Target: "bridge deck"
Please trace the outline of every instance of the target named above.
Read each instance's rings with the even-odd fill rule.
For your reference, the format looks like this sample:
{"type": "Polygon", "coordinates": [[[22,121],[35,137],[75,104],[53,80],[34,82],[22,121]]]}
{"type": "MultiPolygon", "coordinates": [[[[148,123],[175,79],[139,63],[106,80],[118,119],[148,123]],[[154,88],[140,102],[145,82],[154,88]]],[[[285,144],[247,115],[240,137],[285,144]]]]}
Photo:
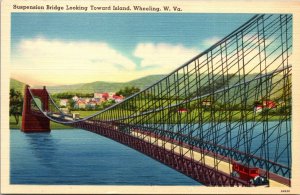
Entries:
{"type": "MultiPolygon", "coordinates": [[[[175,143],[169,142],[168,141],[153,137],[153,136],[142,133],[143,132],[132,131],[131,134],[133,136],[141,139],[149,143],[151,143],[159,147],[161,147],[169,151],[174,151],[174,153],[181,154],[185,154],[183,155],[189,158],[193,158],[196,161],[205,163],[208,167],[214,168],[221,172],[228,174],[232,173],[232,164],[229,162],[225,160],[219,159],[215,159],[207,154],[205,155],[199,151],[191,150],[185,147],[179,145],[175,143]],[[216,167],[214,166],[217,162],[218,166],[216,167]]],[[[280,183],[277,181],[270,179],[269,180],[269,186],[272,187],[288,187],[284,184],[280,183]]],[[[266,187],[264,186],[259,186],[262,187],[266,187]]]]}

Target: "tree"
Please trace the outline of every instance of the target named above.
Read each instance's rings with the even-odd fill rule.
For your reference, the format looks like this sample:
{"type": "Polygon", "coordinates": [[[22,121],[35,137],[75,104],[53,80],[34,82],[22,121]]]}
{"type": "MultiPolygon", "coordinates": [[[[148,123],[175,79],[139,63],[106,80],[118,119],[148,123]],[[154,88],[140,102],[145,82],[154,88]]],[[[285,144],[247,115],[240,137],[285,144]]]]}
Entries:
{"type": "Polygon", "coordinates": [[[20,117],[22,113],[23,99],[22,94],[14,89],[10,89],[10,104],[9,115],[14,117],[17,125],[19,122],[19,115],[20,117]]]}
{"type": "Polygon", "coordinates": [[[70,101],[69,105],[69,109],[70,111],[75,109],[75,106],[76,102],[72,99],[70,99],[69,103],[70,101]]]}
{"type": "Polygon", "coordinates": [[[72,92],[63,92],[59,93],[56,93],[52,95],[53,98],[60,99],[70,99],[76,95],[76,96],[81,97],[90,97],[90,98],[94,97],[94,94],[92,93],[88,93],[72,92]]]}
{"type": "Polygon", "coordinates": [[[132,95],[140,91],[140,89],[136,87],[132,86],[133,87],[128,87],[128,86],[122,89],[117,92],[116,91],[116,95],[121,95],[125,97],[131,96],[132,95]]]}

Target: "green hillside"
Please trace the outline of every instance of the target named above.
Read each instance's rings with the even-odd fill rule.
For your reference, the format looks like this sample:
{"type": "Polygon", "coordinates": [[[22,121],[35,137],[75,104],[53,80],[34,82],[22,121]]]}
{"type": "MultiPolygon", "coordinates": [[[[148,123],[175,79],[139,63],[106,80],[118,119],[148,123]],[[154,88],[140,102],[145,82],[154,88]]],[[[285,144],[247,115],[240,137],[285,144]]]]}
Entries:
{"type": "MultiPolygon", "coordinates": [[[[127,87],[137,87],[143,89],[152,85],[166,76],[167,75],[150,75],[144,77],[127,82],[110,82],[98,81],[90,83],[85,83],[70,85],[51,86],[47,86],[48,91],[51,93],[60,93],[64,92],[79,93],[108,92],[114,92],[118,91],[123,88],[127,87]]],[[[207,76],[202,74],[201,79],[202,77],[201,83],[203,87],[200,90],[202,94],[208,93],[213,86],[207,82],[207,76]]],[[[20,91],[23,93],[25,84],[14,79],[11,79],[10,87],[20,91]]],[[[190,92],[196,92],[196,83],[197,79],[192,75],[189,79],[190,92]]],[[[223,88],[222,75],[217,75],[214,77],[218,78],[214,85],[214,87],[219,89],[223,88]]],[[[233,76],[227,81],[229,86],[233,86],[235,84],[239,81],[239,76],[233,76]]],[[[179,88],[183,88],[186,83],[182,80],[184,80],[183,75],[179,75],[176,79],[181,83],[179,88]]],[[[180,92],[170,89],[170,93],[176,93],[177,96],[182,96],[185,90],[181,90],[180,92]]],[[[279,82],[272,91],[278,91],[282,87],[283,83],[279,82]]],[[[237,95],[239,95],[235,93],[238,91],[231,90],[229,93],[229,97],[232,98],[237,95]]],[[[256,81],[252,81],[254,82],[249,83],[248,87],[253,89],[255,85],[257,85],[256,81]]],[[[273,83],[281,79],[281,75],[276,75],[273,79],[273,83]]],[[[251,74],[246,77],[246,80],[251,80],[257,75],[251,74]]],[[[168,82],[173,83],[175,78],[174,77],[170,77],[168,82]]],[[[162,81],[161,88],[165,88],[167,83],[162,81]]],[[[272,93],[272,97],[278,96],[279,92],[275,93],[272,93]]],[[[254,101],[255,97],[247,97],[250,101],[254,101]]],[[[33,87],[39,88],[42,86],[34,86],[33,87]]],[[[265,86],[261,89],[264,91],[265,86]]]]}
{"type": "Polygon", "coordinates": [[[124,83],[118,82],[110,82],[98,81],[90,83],[80,84],[70,85],[50,86],[46,87],[51,93],[70,92],[90,93],[97,92],[115,92],[127,86],[133,86],[142,89],[151,85],[159,80],[165,76],[166,75],[151,75],[149,76],[143,77],[138,79],[127,82],[122,82],[124,83]]]}
{"type": "Polygon", "coordinates": [[[125,84],[129,85],[141,88],[142,89],[150,86],[161,79],[165,77],[167,75],[148,75],[150,76],[146,76],[142,78],[130,81],[125,84]]]}
{"type": "Polygon", "coordinates": [[[24,88],[26,84],[12,78],[10,80],[10,89],[15,89],[16,91],[20,91],[22,93],[24,92],[24,88]]]}

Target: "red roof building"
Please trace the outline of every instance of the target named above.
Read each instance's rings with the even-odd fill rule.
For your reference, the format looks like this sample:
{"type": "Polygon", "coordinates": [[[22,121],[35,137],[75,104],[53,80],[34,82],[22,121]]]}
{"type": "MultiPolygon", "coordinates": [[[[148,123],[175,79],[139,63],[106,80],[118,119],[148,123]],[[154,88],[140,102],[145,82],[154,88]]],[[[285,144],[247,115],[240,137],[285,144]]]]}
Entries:
{"type": "Polygon", "coordinates": [[[271,100],[264,100],[263,103],[263,107],[270,108],[276,108],[277,106],[275,102],[271,100]]]}
{"type": "Polygon", "coordinates": [[[103,93],[102,96],[103,99],[107,100],[109,98],[109,94],[107,93],[103,93]]]}
{"type": "Polygon", "coordinates": [[[185,113],[189,111],[185,108],[179,108],[178,111],[180,113],[185,113]]]}

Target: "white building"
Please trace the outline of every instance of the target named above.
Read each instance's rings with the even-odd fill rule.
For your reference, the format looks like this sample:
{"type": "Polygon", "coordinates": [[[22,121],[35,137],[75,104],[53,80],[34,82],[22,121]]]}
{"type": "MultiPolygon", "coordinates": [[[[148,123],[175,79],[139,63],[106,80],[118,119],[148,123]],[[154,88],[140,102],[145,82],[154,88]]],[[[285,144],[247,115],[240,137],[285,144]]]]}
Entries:
{"type": "Polygon", "coordinates": [[[94,93],[94,98],[102,98],[102,93],[94,93]]]}
{"type": "Polygon", "coordinates": [[[77,102],[79,98],[77,96],[73,96],[75,97],[72,97],[72,100],[75,102],[77,102]]]}
{"type": "Polygon", "coordinates": [[[66,107],[68,103],[69,100],[67,99],[60,99],[60,106],[65,106],[66,107]]]}

